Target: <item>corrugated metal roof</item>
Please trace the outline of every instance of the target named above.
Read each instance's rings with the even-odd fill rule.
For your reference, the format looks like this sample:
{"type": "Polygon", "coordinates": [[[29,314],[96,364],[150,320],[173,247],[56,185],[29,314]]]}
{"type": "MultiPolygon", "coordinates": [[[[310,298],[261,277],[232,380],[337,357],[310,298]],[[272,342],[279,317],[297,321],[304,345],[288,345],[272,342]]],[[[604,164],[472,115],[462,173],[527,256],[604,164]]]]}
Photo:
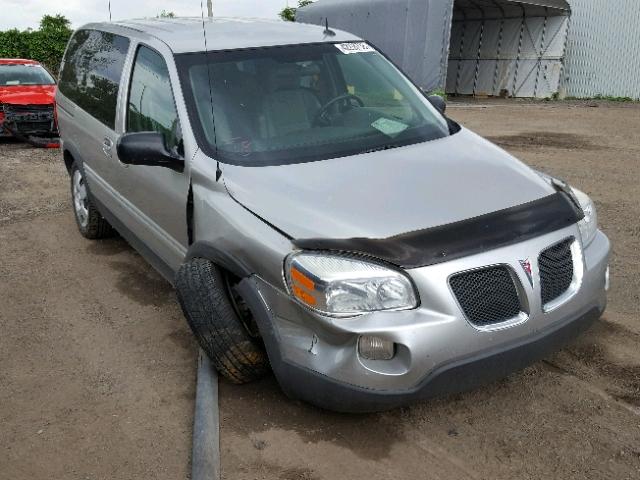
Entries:
{"type": "Polygon", "coordinates": [[[559,10],[563,12],[570,12],[571,8],[569,4],[566,0],[455,0],[455,8],[478,9],[483,9],[487,10],[492,9],[501,9],[507,7],[517,7],[521,9],[523,7],[538,7],[559,10]]]}

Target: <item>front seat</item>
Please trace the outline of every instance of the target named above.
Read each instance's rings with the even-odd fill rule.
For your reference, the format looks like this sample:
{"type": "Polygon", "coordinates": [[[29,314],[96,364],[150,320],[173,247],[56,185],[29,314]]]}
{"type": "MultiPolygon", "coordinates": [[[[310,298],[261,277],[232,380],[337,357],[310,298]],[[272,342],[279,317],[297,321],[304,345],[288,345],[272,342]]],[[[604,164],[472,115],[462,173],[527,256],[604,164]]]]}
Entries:
{"type": "Polygon", "coordinates": [[[275,69],[270,76],[268,84],[270,93],[266,94],[263,104],[264,125],[266,138],[278,137],[310,129],[314,119],[321,107],[320,102],[315,94],[309,89],[301,86],[301,72],[298,66],[292,65],[283,65],[275,69]]]}

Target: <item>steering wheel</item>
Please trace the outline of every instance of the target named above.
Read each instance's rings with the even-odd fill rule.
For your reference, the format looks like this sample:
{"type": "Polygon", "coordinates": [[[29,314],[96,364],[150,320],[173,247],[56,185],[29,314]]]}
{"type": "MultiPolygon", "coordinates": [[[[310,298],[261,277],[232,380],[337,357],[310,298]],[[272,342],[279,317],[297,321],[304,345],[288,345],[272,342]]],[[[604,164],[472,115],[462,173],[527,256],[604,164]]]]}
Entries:
{"type": "Polygon", "coordinates": [[[322,124],[327,125],[331,123],[331,117],[329,113],[330,108],[334,106],[337,103],[342,101],[346,106],[350,104],[353,106],[354,102],[360,107],[364,107],[365,105],[361,98],[353,94],[348,93],[346,94],[342,94],[334,98],[321,107],[317,114],[315,116],[313,120],[313,125],[320,125],[322,124]]]}

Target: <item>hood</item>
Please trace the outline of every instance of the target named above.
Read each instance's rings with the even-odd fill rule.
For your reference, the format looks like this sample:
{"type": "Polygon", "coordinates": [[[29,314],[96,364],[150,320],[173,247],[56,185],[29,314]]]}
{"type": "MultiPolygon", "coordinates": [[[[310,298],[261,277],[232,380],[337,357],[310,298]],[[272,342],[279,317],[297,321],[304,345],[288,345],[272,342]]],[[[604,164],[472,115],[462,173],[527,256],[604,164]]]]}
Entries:
{"type": "Polygon", "coordinates": [[[315,238],[369,238],[378,239],[464,220],[537,200],[555,193],[552,187],[533,171],[503,150],[466,129],[462,129],[459,133],[434,141],[378,152],[301,164],[261,167],[223,166],[223,178],[230,195],[247,208],[294,239],[315,238]]]}
{"type": "Polygon", "coordinates": [[[14,104],[19,105],[34,105],[53,104],[56,90],[56,85],[34,85],[32,86],[0,86],[0,103],[14,104]]]}

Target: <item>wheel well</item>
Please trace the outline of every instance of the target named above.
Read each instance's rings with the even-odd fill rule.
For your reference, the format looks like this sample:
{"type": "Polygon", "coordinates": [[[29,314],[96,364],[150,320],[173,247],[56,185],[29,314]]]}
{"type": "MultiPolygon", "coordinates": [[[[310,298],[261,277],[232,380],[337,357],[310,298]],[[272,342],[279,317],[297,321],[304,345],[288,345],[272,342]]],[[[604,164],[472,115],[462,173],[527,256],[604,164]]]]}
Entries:
{"type": "Polygon", "coordinates": [[[68,173],[71,174],[71,168],[75,160],[71,153],[67,150],[66,149],[63,153],[63,157],[65,165],[66,168],[68,173]]]}
{"type": "Polygon", "coordinates": [[[238,318],[242,323],[245,329],[252,339],[259,340],[261,348],[264,348],[264,344],[262,341],[258,326],[254,317],[246,302],[236,288],[242,279],[223,267],[213,262],[219,270],[225,283],[225,288],[230,302],[238,318]]]}
{"type": "Polygon", "coordinates": [[[185,258],[185,262],[198,258],[206,259],[230,272],[240,279],[244,279],[252,274],[252,270],[239,259],[221,250],[212,244],[207,242],[199,242],[195,241],[190,247],[185,258]]]}

